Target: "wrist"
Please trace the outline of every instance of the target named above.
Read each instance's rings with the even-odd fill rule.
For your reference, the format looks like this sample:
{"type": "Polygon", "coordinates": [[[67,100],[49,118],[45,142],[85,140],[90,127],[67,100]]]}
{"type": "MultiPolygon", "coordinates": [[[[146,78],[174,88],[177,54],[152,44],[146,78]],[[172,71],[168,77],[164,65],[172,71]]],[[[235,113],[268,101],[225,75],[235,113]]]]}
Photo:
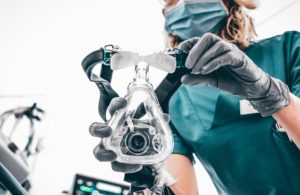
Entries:
{"type": "Polygon", "coordinates": [[[250,99],[248,99],[254,108],[264,117],[269,116],[277,112],[283,108],[289,105],[290,101],[290,93],[289,89],[287,85],[281,81],[275,78],[270,77],[270,81],[269,79],[270,84],[266,90],[266,95],[260,98],[250,99]]]}

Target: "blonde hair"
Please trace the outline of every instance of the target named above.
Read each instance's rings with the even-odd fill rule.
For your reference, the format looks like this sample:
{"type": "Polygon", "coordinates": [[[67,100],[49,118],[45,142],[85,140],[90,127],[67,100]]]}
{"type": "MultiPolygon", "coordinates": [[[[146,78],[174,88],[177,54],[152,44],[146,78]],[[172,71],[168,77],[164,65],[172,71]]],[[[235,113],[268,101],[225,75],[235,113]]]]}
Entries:
{"type": "Polygon", "coordinates": [[[226,24],[220,32],[219,34],[221,38],[235,44],[239,47],[243,49],[248,47],[251,40],[253,40],[256,35],[253,19],[252,17],[247,14],[245,9],[254,10],[257,6],[257,2],[252,0],[225,0],[224,2],[229,11],[229,15],[226,24]]]}
{"type": "MultiPolygon", "coordinates": [[[[253,18],[246,13],[246,9],[252,10],[256,8],[258,4],[256,0],[222,0],[229,11],[229,15],[227,19],[226,25],[222,28],[218,35],[223,39],[234,44],[236,44],[239,48],[244,49],[249,46],[251,40],[253,40],[256,35],[253,18]]],[[[168,47],[176,47],[180,43],[180,39],[168,32],[168,47]]]]}

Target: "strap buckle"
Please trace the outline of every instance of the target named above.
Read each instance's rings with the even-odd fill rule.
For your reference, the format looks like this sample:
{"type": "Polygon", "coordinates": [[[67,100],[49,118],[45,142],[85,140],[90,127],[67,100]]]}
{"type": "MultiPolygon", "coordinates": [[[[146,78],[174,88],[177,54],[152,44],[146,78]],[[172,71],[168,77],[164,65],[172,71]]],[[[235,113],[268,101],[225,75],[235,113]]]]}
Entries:
{"type": "Polygon", "coordinates": [[[175,48],[168,48],[166,49],[165,49],[164,53],[168,54],[176,58],[176,68],[178,69],[185,68],[185,64],[188,54],[189,53],[181,49],[175,48]]]}
{"type": "Polygon", "coordinates": [[[109,66],[110,66],[110,62],[112,55],[122,50],[120,48],[118,45],[108,44],[109,45],[105,45],[104,48],[103,63],[104,65],[109,66]]]}

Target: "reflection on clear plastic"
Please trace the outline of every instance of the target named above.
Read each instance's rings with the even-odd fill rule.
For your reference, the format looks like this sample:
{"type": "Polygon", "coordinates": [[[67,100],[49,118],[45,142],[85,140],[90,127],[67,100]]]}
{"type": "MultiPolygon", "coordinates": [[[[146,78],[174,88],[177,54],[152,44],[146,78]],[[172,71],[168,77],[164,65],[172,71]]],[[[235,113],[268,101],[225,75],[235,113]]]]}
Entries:
{"type": "Polygon", "coordinates": [[[151,83],[149,83],[148,74],[149,67],[147,63],[141,62],[135,66],[135,76],[133,82],[129,84],[126,97],[127,103],[127,107],[116,112],[111,119],[108,125],[112,127],[113,132],[111,137],[104,139],[104,145],[106,149],[113,150],[117,155],[117,161],[130,164],[154,164],[162,161],[171,153],[173,146],[173,140],[170,129],[167,122],[164,119],[163,114],[159,105],[151,83]]]}

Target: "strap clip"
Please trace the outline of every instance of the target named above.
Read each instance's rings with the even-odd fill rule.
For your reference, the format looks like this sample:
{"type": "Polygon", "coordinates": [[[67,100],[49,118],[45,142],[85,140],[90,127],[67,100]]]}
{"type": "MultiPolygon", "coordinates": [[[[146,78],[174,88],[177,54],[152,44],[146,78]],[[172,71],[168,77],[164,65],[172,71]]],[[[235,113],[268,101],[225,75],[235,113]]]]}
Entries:
{"type": "Polygon", "coordinates": [[[177,48],[168,48],[166,49],[165,49],[164,53],[168,54],[176,58],[176,68],[178,69],[185,68],[185,64],[188,54],[189,53],[185,51],[177,48]]]}
{"type": "Polygon", "coordinates": [[[108,44],[109,45],[105,45],[104,48],[103,63],[104,65],[109,66],[110,66],[110,62],[112,55],[122,50],[120,48],[118,45],[108,44]]]}

